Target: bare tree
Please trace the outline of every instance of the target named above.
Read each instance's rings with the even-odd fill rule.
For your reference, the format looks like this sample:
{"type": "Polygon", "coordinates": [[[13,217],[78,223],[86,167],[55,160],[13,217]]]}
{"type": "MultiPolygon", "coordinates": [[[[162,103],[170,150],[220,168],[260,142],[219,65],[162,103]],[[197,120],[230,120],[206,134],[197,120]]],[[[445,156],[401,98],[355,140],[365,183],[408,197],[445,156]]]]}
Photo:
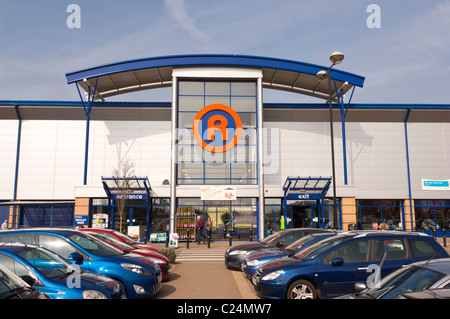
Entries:
{"type": "Polygon", "coordinates": [[[112,175],[114,179],[116,199],[116,205],[118,209],[119,219],[119,231],[122,232],[123,222],[125,215],[125,207],[128,195],[132,193],[132,188],[136,187],[136,182],[131,178],[135,177],[135,163],[129,160],[130,159],[126,159],[118,164],[117,168],[113,168],[112,175]]]}

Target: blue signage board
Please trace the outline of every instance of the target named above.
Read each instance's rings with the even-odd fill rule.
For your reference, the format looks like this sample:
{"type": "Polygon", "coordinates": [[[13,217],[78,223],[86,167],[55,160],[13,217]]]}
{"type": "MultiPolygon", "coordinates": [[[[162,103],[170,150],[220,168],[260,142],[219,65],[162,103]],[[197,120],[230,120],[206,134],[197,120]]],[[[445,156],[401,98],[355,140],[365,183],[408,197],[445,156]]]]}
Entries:
{"type": "Polygon", "coordinates": [[[75,215],[74,218],[74,226],[84,226],[88,225],[88,216],[86,215],[75,215]]]}
{"type": "Polygon", "coordinates": [[[322,200],[323,198],[322,194],[312,193],[291,193],[287,195],[287,199],[290,200],[322,200]]]}
{"type": "MultiPolygon", "coordinates": [[[[129,200],[148,200],[148,195],[146,194],[126,194],[126,199],[129,200]]],[[[122,197],[122,195],[116,194],[112,194],[112,199],[115,200],[116,200],[122,197]]]]}

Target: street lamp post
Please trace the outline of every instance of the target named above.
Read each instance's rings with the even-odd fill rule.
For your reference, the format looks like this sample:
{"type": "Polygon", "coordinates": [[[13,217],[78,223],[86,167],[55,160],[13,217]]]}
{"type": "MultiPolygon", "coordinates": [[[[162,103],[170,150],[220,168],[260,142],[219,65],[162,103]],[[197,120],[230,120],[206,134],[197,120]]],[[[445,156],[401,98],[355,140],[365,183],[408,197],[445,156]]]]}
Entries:
{"type": "Polygon", "coordinates": [[[333,117],[332,103],[331,86],[331,77],[330,75],[331,69],[334,65],[339,64],[343,61],[344,57],[342,53],[338,51],[334,51],[330,56],[330,60],[333,64],[325,71],[319,71],[317,74],[317,79],[321,82],[327,79],[328,81],[328,93],[329,109],[330,129],[331,147],[332,169],[333,196],[333,216],[335,217],[337,213],[336,192],[335,166],[334,138],[333,117]]]}

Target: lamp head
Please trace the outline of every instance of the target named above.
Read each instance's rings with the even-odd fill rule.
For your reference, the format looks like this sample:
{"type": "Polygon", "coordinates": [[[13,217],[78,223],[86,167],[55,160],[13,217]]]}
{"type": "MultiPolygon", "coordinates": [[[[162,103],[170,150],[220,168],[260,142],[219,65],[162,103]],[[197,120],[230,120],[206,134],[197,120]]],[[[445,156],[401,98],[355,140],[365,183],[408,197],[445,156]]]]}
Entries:
{"type": "Polygon", "coordinates": [[[339,64],[344,60],[344,56],[342,52],[338,51],[334,51],[330,56],[330,61],[334,64],[339,64]]]}

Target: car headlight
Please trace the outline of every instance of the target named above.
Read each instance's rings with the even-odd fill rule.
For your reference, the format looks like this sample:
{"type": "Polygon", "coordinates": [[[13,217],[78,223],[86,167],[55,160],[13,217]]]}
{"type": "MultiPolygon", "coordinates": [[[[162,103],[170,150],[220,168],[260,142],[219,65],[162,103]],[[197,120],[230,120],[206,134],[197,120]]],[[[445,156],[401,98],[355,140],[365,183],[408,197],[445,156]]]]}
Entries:
{"type": "Polygon", "coordinates": [[[96,290],[84,290],[82,293],[83,300],[84,299],[107,299],[107,297],[102,293],[96,290]]]}
{"type": "Polygon", "coordinates": [[[120,265],[125,269],[132,272],[136,273],[143,276],[151,276],[152,274],[150,271],[138,265],[126,263],[121,263],[120,265]]]}
{"type": "Polygon", "coordinates": [[[282,270],[277,270],[279,271],[272,272],[262,277],[261,280],[267,281],[269,280],[273,280],[279,277],[280,275],[284,273],[284,271],[282,270]]]}
{"type": "Polygon", "coordinates": [[[247,260],[247,265],[250,266],[258,266],[260,263],[260,261],[256,259],[248,261],[247,260]]]}
{"type": "Polygon", "coordinates": [[[163,260],[151,257],[149,257],[147,258],[153,262],[153,263],[158,264],[165,264],[165,261],[163,260]]]}
{"type": "Polygon", "coordinates": [[[236,255],[243,254],[247,253],[247,251],[243,250],[237,250],[230,252],[229,255],[236,255]]]}

